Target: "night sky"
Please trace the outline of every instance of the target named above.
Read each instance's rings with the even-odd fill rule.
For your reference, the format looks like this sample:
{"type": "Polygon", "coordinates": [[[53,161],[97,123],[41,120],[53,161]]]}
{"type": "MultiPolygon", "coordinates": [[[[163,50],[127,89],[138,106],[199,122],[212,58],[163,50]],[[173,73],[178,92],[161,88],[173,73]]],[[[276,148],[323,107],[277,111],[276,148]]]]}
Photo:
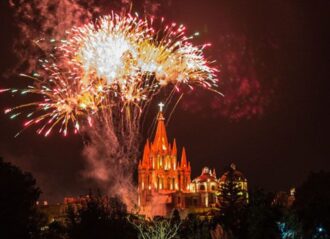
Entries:
{"type": "MultiPolygon", "coordinates": [[[[196,42],[211,42],[212,46],[207,51],[207,57],[216,60],[220,70],[219,76],[220,82],[219,90],[225,94],[224,98],[206,91],[186,92],[175,111],[168,125],[168,135],[171,140],[175,137],[180,148],[185,145],[192,168],[192,178],[199,175],[204,165],[216,169],[218,177],[225,169],[233,161],[249,180],[250,187],[263,187],[268,190],[287,190],[291,187],[299,185],[310,171],[330,170],[329,138],[330,132],[329,92],[330,70],[330,2],[326,0],[311,1],[295,0],[274,0],[254,1],[236,0],[231,1],[219,0],[208,0],[198,1],[184,0],[172,1],[148,1],[149,5],[136,1],[136,9],[142,11],[150,6],[158,7],[156,11],[171,21],[185,24],[192,33],[198,31],[201,36],[196,42]]],[[[31,128],[17,138],[13,137],[21,128],[22,120],[11,120],[1,112],[0,117],[0,156],[26,170],[32,172],[44,193],[42,197],[52,201],[61,201],[65,195],[78,195],[86,193],[91,184],[81,177],[85,162],[81,154],[83,146],[82,137],[75,135],[65,137],[54,134],[47,138],[39,136],[31,128]]],[[[15,87],[23,87],[24,83],[14,70],[18,59],[13,50],[18,31],[14,16],[14,9],[9,7],[8,1],[2,0],[0,4],[0,76],[0,88],[15,87]]],[[[150,132],[150,124],[157,111],[157,103],[164,94],[160,94],[148,111],[143,129],[144,139],[150,132]]],[[[8,108],[25,99],[4,93],[0,95],[0,109],[8,108]]],[[[110,12],[107,3],[104,3],[104,12],[110,12]]],[[[27,51],[20,48],[15,51],[27,51]]]]}

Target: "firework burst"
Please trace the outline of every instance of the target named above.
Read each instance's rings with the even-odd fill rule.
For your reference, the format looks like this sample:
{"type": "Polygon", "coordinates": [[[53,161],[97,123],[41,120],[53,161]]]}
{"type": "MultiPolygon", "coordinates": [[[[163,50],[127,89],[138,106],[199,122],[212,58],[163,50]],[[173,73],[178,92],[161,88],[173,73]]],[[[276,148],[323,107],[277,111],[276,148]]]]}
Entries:
{"type": "Polygon", "coordinates": [[[119,107],[128,113],[133,107],[141,110],[162,87],[171,84],[179,91],[181,85],[188,85],[192,90],[194,85],[200,85],[208,89],[216,87],[216,75],[217,71],[204,56],[203,51],[209,44],[194,46],[191,42],[192,37],[186,37],[185,26],[173,24],[165,25],[162,18],[158,31],[153,19],[142,19],[137,16],[122,16],[114,14],[98,18],[95,22],[80,27],[75,27],[68,31],[66,39],[57,43],[48,58],[40,61],[41,71],[32,76],[22,75],[33,80],[33,84],[26,89],[21,91],[22,94],[36,94],[41,96],[42,100],[25,104],[5,110],[10,113],[12,118],[25,114],[27,119],[23,126],[40,125],[36,133],[47,135],[59,124],[59,132],[67,135],[69,126],[73,126],[74,132],[78,132],[81,124],[87,122],[91,125],[93,116],[101,111],[111,111],[112,107],[119,107]]]}

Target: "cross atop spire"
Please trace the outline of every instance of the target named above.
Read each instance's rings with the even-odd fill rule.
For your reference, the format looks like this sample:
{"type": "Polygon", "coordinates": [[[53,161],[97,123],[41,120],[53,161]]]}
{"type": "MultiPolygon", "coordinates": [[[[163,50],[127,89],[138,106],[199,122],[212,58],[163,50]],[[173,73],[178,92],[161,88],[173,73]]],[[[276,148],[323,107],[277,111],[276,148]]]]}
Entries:
{"type": "Polygon", "coordinates": [[[159,108],[159,112],[163,112],[163,107],[165,106],[164,103],[161,102],[158,104],[159,108]]]}

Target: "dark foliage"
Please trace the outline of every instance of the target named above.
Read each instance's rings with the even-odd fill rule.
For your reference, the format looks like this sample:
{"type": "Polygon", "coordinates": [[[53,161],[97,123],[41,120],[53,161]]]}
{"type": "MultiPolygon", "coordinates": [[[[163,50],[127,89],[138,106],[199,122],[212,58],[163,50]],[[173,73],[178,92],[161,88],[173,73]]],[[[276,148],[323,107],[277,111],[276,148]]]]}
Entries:
{"type": "Polygon", "coordinates": [[[180,227],[180,221],[179,223],[175,223],[171,220],[164,218],[159,218],[151,220],[146,220],[142,218],[136,217],[134,219],[130,218],[129,221],[136,229],[138,231],[139,239],[179,239],[178,235],[178,231],[180,227]]]}
{"type": "Polygon", "coordinates": [[[69,208],[67,217],[68,219],[68,234],[71,239],[88,239],[92,238],[99,239],[108,239],[115,238],[113,239],[137,238],[136,232],[131,224],[128,222],[127,217],[128,216],[126,206],[117,198],[110,198],[99,196],[95,196],[91,195],[90,200],[88,200],[84,206],[75,212],[73,208],[69,208]]]}
{"type": "Polygon", "coordinates": [[[41,233],[40,238],[45,239],[67,239],[67,230],[66,226],[61,223],[62,222],[55,221],[49,224],[47,229],[41,233]]]}
{"type": "Polygon", "coordinates": [[[240,189],[239,183],[237,181],[234,172],[232,168],[228,171],[226,180],[220,189],[220,215],[214,219],[224,226],[224,229],[234,238],[238,238],[241,233],[242,227],[242,221],[244,217],[246,202],[245,196],[240,189]]]}
{"type": "Polygon", "coordinates": [[[207,220],[200,220],[196,214],[188,214],[187,218],[182,221],[181,224],[179,231],[179,235],[181,239],[210,239],[210,222],[207,220]]]}
{"type": "Polygon", "coordinates": [[[317,173],[311,173],[305,182],[298,188],[297,187],[296,198],[293,207],[298,217],[302,224],[303,230],[304,238],[311,238],[314,236],[319,236],[316,238],[322,238],[330,236],[330,172],[321,172],[317,173]]]}
{"type": "Polygon", "coordinates": [[[271,239],[275,239],[280,237],[277,222],[280,218],[280,214],[278,209],[274,206],[272,204],[274,197],[273,193],[267,193],[260,189],[250,193],[249,203],[246,209],[245,216],[245,222],[244,229],[242,232],[242,238],[245,238],[244,235],[248,238],[255,239],[262,239],[266,238],[271,239]]]}
{"type": "Polygon", "coordinates": [[[272,193],[267,193],[262,190],[257,190],[249,192],[249,201],[247,201],[246,196],[240,189],[239,184],[235,179],[234,170],[229,170],[226,180],[220,189],[220,214],[215,217],[212,223],[212,229],[218,224],[222,225],[229,238],[240,239],[264,239],[262,238],[276,239],[280,237],[279,228],[278,230],[277,222],[280,218],[281,211],[273,204],[274,196],[272,193]]]}
{"type": "Polygon", "coordinates": [[[176,209],[174,210],[173,211],[171,218],[171,223],[174,224],[179,224],[181,221],[181,219],[179,211],[176,209]]]}
{"type": "Polygon", "coordinates": [[[39,231],[39,220],[41,217],[37,212],[35,206],[40,194],[40,190],[36,185],[36,181],[30,173],[23,172],[17,167],[9,163],[4,162],[0,157],[0,235],[0,239],[13,239],[18,238],[20,239],[31,238],[39,231]]]}
{"type": "Polygon", "coordinates": [[[283,213],[281,220],[278,222],[278,226],[281,236],[282,239],[296,239],[294,238],[302,239],[302,231],[301,224],[299,220],[293,210],[290,209],[283,213]]]}
{"type": "MultiPolygon", "coordinates": [[[[222,186],[220,193],[220,212],[211,220],[202,220],[195,214],[189,214],[187,218],[181,220],[179,210],[174,210],[169,221],[169,227],[179,225],[178,238],[185,239],[202,239],[219,238],[218,234],[210,232],[220,225],[224,230],[221,238],[238,239],[261,239],[265,238],[274,239],[308,238],[329,239],[330,223],[330,190],[330,173],[322,172],[310,174],[306,181],[297,189],[296,198],[292,208],[285,207],[281,204],[274,203],[274,194],[260,190],[256,190],[249,193],[248,203],[244,194],[242,194],[233,174],[229,171],[226,181],[222,186]]],[[[35,205],[40,193],[34,178],[28,173],[24,173],[18,168],[0,159],[0,188],[3,193],[0,194],[0,238],[21,239],[86,239],[93,238],[97,239],[120,238],[125,239],[138,238],[138,233],[134,225],[127,220],[128,214],[126,207],[118,198],[108,198],[100,194],[96,195],[90,194],[89,199],[80,206],[67,208],[66,224],[55,221],[46,226],[46,220],[43,214],[37,212],[35,205]]],[[[165,219],[159,217],[153,219],[160,222],[165,219]]],[[[138,218],[134,219],[143,224],[144,220],[138,218]]]]}

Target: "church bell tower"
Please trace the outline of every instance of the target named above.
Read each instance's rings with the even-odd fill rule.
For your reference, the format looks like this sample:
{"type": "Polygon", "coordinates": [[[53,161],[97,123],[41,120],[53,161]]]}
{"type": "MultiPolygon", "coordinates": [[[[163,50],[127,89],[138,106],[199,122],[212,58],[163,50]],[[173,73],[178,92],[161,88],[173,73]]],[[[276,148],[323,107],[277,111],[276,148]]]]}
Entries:
{"type": "Polygon", "coordinates": [[[141,207],[145,207],[155,194],[167,194],[182,191],[182,192],[189,191],[189,185],[191,181],[191,169],[190,162],[187,160],[185,148],[183,146],[180,162],[177,158],[177,149],[176,140],[174,139],[172,145],[168,141],[165,123],[165,119],[163,113],[164,104],[160,103],[159,106],[160,108],[157,117],[157,126],[154,138],[150,143],[148,138],[144,147],[143,156],[138,165],[138,205],[141,207]]]}

